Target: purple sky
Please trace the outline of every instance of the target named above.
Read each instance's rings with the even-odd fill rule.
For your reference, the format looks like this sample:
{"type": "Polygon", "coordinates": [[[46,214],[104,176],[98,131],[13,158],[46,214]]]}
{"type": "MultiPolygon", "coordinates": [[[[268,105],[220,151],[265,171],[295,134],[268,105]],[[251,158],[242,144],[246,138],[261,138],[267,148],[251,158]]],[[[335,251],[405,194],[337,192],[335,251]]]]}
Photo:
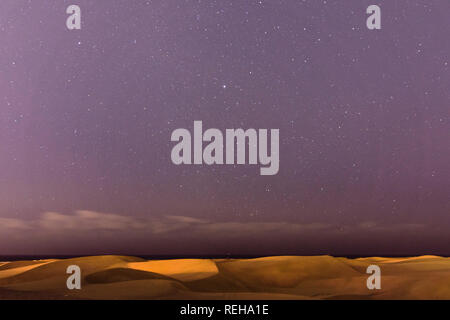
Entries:
{"type": "Polygon", "coordinates": [[[377,1],[257,0],[240,1],[172,0],[151,1],[99,0],[47,1],[1,0],[0,13],[0,254],[82,254],[93,253],[164,254],[450,254],[450,2],[446,0],[377,1]],[[204,128],[280,128],[280,172],[274,176],[259,176],[259,166],[174,166],[170,159],[172,131],[178,128],[192,129],[194,120],[202,120],[204,128]],[[366,7],[372,3],[382,6],[382,30],[371,31],[366,28],[366,7]],[[82,11],[82,30],[67,31],[65,10],[69,4],[78,4],[82,11]]]}

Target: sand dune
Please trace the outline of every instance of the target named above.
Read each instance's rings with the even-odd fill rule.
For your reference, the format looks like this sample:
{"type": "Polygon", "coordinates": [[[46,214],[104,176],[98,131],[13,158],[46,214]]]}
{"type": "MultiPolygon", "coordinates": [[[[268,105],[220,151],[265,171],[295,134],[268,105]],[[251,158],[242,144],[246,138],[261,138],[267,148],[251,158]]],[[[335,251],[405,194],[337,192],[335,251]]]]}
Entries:
{"type": "Polygon", "coordinates": [[[0,264],[0,299],[235,299],[239,300],[252,299],[450,299],[450,258],[427,256],[405,258],[388,258],[378,257],[351,259],[326,256],[282,256],[251,259],[206,259],[146,260],[137,257],[115,256],[98,256],[69,259],[8,262],[0,264]],[[66,270],[69,265],[78,265],[82,271],[82,290],[67,290],[66,285],[67,275],[66,270]],[[367,276],[366,269],[371,264],[379,265],[382,271],[381,290],[368,290],[366,284],[367,276]]]}

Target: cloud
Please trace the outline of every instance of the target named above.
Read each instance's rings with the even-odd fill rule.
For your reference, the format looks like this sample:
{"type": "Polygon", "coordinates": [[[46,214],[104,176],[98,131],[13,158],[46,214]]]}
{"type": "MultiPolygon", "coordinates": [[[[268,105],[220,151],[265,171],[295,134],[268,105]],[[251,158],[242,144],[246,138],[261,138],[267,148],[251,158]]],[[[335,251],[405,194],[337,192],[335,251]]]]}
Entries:
{"type": "Polygon", "coordinates": [[[55,230],[64,231],[73,230],[78,231],[101,230],[112,230],[110,231],[125,230],[142,229],[146,227],[146,223],[133,218],[115,214],[103,213],[83,210],[81,211],[76,211],[74,215],[66,215],[54,212],[48,212],[43,214],[42,218],[37,221],[35,225],[43,229],[50,231],[55,230]]]}
{"type": "Polygon", "coordinates": [[[315,231],[331,230],[332,226],[328,224],[315,223],[309,224],[305,224],[281,222],[249,222],[245,223],[241,222],[216,222],[214,223],[208,223],[196,226],[196,231],[203,234],[228,235],[241,235],[252,236],[260,234],[281,234],[288,235],[309,233],[315,231]]]}
{"type": "Polygon", "coordinates": [[[349,233],[361,231],[365,232],[408,231],[420,230],[426,226],[418,224],[402,224],[380,225],[375,222],[367,221],[356,225],[340,226],[324,223],[294,223],[281,221],[277,222],[241,222],[233,221],[215,222],[192,217],[173,215],[155,218],[138,218],[115,214],[84,210],[80,210],[71,215],[54,212],[47,212],[37,219],[32,221],[10,218],[0,218],[0,231],[12,233],[27,231],[27,233],[42,232],[48,235],[65,233],[69,235],[73,233],[84,234],[99,232],[116,234],[121,233],[142,233],[148,235],[178,235],[183,232],[187,232],[192,235],[197,234],[203,236],[214,235],[212,236],[225,235],[233,236],[237,234],[250,236],[267,233],[292,235],[322,232],[323,233],[349,233]]]}
{"type": "Polygon", "coordinates": [[[427,227],[423,224],[406,223],[400,224],[391,224],[381,225],[375,222],[371,221],[366,221],[368,222],[364,222],[357,225],[357,228],[364,230],[373,231],[389,232],[390,231],[394,232],[407,231],[418,231],[427,227]]]}
{"type": "Polygon", "coordinates": [[[70,215],[56,212],[46,212],[33,221],[15,218],[0,218],[0,254],[5,254],[45,252],[66,254],[76,252],[82,253],[91,252],[103,254],[109,252],[122,252],[128,254],[132,252],[158,252],[162,254],[189,252],[195,254],[201,252],[223,252],[228,249],[238,252],[252,252],[269,248],[291,250],[298,250],[302,248],[314,248],[327,251],[323,248],[338,247],[343,243],[352,246],[358,245],[360,239],[376,239],[391,245],[393,239],[398,242],[404,239],[412,239],[417,236],[443,234],[435,231],[435,227],[421,224],[385,224],[367,220],[355,225],[339,225],[328,223],[297,223],[285,221],[262,222],[258,221],[214,221],[179,215],[170,215],[159,217],[144,217],[140,218],[116,214],[84,210],[79,210],[70,215]]]}
{"type": "Polygon", "coordinates": [[[114,235],[122,237],[132,237],[139,236],[148,237],[175,238],[180,236],[199,237],[227,237],[234,238],[238,236],[255,236],[267,233],[292,235],[330,229],[330,225],[317,223],[305,224],[282,222],[237,222],[233,221],[223,222],[215,222],[186,216],[172,215],[155,218],[138,218],[115,214],[81,210],[69,215],[56,212],[46,212],[35,220],[8,219],[0,218],[0,235],[13,234],[17,237],[31,238],[40,235],[50,239],[55,236],[78,237],[101,236],[114,235]]]}
{"type": "Polygon", "coordinates": [[[19,219],[4,218],[0,218],[0,231],[5,232],[9,230],[26,230],[31,228],[26,222],[19,219]]]}

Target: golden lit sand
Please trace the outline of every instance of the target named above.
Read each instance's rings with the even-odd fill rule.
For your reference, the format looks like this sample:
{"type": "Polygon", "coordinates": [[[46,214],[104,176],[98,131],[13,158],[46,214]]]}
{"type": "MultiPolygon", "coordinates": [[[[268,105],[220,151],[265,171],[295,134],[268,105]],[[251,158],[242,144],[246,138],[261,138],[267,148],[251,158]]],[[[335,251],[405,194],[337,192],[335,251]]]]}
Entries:
{"type": "Polygon", "coordinates": [[[204,259],[180,259],[176,260],[165,260],[141,262],[129,263],[128,267],[133,269],[161,274],[182,281],[192,281],[207,278],[215,275],[218,273],[218,269],[216,265],[212,260],[204,259]]]}
{"type": "Polygon", "coordinates": [[[0,279],[4,278],[8,278],[26,272],[43,265],[50,263],[55,260],[49,260],[44,262],[34,263],[35,262],[26,263],[22,266],[13,267],[15,266],[8,267],[10,265],[15,263],[6,263],[2,265],[0,265],[0,279]]]}
{"type": "Polygon", "coordinates": [[[450,299],[450,258],[431,256],[396,258],[373,257],[356,259],[338,258],[327,256],[282,256],[251,259],[204,259],[146,260],[136,257],[116,256],[98,256],[56,260],[7,262],[0,264],[0,299],[190,299],[233,299],[237,300],[256,299],[450,299]],[[69,265],[78,265],[82,271],[82,290],[67,290],[66,285],[67,275],[66,270],[69,265]],[[370,264],[376,264],[382,269],[381,290],[369,290],[366,285],[367,276],[366,269],[370,264]]]}

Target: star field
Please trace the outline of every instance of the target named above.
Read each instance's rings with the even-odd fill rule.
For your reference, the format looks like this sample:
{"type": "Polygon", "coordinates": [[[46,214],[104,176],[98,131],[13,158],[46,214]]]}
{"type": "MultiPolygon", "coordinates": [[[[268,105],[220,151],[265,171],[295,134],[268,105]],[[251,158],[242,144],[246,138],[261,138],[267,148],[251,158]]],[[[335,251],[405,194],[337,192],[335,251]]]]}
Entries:
{"type": "MultiPolygon", "coordinates": [[[[309,253],[328,251],[352,253],[357,238],[361,248],[375,242],[384,250],[417,252],[423,249],[414,241],[422,241],[424,250],[444,252],[448,247],[450,220],[450,143],[450,41],[450,4],[446,1],[296,1],[292,0],[232,1],[117,1],[46,1],[2,0],[0,11],[0,218],[28,221],[38,219],[43,212],[71,213],[78,210],[112,213],[140,219],[182,216],[214,222],[326,224],[337,230],[346,230],[373,223],[381,228],[374,238],[362,238],[350,232],[344,237],[306,238],[301,247],[309,253]],[[177,128],[192,128],[193,120],[202,120],[205,128],[280,128],[280,172],[275,176],[259,176],[257,166],[174,166],[170,160],[170,133],[177,128]],[[82,8],[82,29],[69,31],[65,26],[65,8],[73,2],[82,8]],[[382,29],[373,31],[366,28],[366,7],[376,2],[382,7],[382,29]],[[420,234],[384,231],[384,226],[421,226],[420,234]]],[[[240,247],[233,242],[206,249],[209,253],[238,252],[240,247]]],[[[270,239],[254,237],[249,244],[263,242],[275,253],[283,249],[284,243],[269,244],[270,239]]],[[[0,245],[0,250],[13,250],[25,247],[0,245]]],[[[157,250],[177,251],[168,245],[157,250]]],[[[141,252],[154,250],[143,246],[141,252]]]]}

